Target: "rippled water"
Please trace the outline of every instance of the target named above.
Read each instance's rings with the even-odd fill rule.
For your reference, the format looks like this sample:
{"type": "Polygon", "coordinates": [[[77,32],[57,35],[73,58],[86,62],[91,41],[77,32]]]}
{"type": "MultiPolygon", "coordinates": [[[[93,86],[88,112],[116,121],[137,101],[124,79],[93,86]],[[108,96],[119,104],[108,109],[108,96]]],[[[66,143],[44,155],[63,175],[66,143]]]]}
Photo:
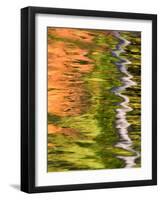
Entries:
{"type": "Polygon", "coordinates": [[[118,104],[122,107],[117,109],[116,110],[116,128],[118,129],[118,133],[120,137],[119,140],[115,146],[118,147],[122,148],[131,152],[135,153],[135,155],[133,156],[118,156],[118,158],[123,159],[125,162],[125,167],[130,168],[128,167],[133,167],[136,165],[135,161],[140,155],[140,153],[132,148],[133,143],[128,134],[128,127],[131,125],[129,124],[125,114],[133,110],[133,108],[129,106],[129,100],[128,96],[124,95],[121,94],[121,92],[132,86],[136,85],[137,83],[132,80],[133,76],[128,72],[127,65],[132,63],[129,60],[124,58],[125,59],[120,58],[120,55],[123,51],[124,53],[123,47],[127,46],[131,43],[129,41],[120,36],[121,35],[117,32],[115,32],[115,35],[120,41],[116,48],[112,53],[112,54],[118,58],[119,58],[119,62],[116,62],[116,64],[118,68],[125,76],[120,79],[122,83],[122,86],[116,87],[111,90],[115,93],[115,94],[123,99],[124,100],[118,104]]]}
{"type": "Polygon", "coordinates": [[[110,169],[130,167],[139,167],[140,165],[140,117],[140,72],[137,71],[140,69],[140,35],[132,32],[123,33],[126,38],[122,37],[119,32],[74,29],[50,28],[48,31],[48,121],[48,172],[74,170],[97,169],[110,169]],[[127,40],[131,39],[131,44],[127,40]],[[128,70],[126,66],[130,66],[128,70]]]}

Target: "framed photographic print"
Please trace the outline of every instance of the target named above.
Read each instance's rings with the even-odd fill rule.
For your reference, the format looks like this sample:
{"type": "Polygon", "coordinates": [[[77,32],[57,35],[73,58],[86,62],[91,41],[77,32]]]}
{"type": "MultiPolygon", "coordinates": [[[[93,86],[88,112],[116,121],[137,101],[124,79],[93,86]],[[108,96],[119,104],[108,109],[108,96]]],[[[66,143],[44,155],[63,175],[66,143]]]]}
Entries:
{"type": "Polygon", "coordinates": [[[29,193],[74,190],[153,185],[157,185],[157,16],[153,14],[146,14],[85,10],[35,7],[29,7],[21,9],[21,136],[21,190],[29,193]]]}

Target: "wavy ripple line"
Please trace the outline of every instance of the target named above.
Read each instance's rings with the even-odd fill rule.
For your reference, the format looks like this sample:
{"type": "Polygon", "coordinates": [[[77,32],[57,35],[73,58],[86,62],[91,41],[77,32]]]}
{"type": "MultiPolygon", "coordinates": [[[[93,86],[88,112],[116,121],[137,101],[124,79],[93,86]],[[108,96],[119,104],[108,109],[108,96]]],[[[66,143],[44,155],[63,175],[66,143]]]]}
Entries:
{"type": "Polygon", "coordinates": [[[132,81],[133,76],[128,72],[127,67],[126,65],[131,63],[130,61],[124,58],[121,58],[120,55],[125,50],[122,48],[130,44],[130,42],[122,37],[120,36],[119,32],[114,32],[115,37],[117,37],[120,41],[115,50],[113,52],[112,50],[112,55],[118,58],[119,58],[119,62],[115,63],[120,72],[121,72],[126,75],[121,78],[122,86],[116,87],[112,89],[112,92],[123,99],[123,102],[119,102],[120,108],[116,109],[116,127],[118,131],[119,136],[119,140],[115,146],[123,149],[133,153],[136,155],[132,156],[116,156],[120,159],[124,160],[125,164],[125,168],[131,168],[135,166],[136,165],[135,161],[139,156],[140,158],[140,153],[132,148],[133,143],[128,134],[128,128],[130,125],[127,120],[126,117],[126,113],[131,111],[133,110],[129,105],[129,98],[121,93],[123,91],[132,86],[136,85],[136,82],[132,81]]]}

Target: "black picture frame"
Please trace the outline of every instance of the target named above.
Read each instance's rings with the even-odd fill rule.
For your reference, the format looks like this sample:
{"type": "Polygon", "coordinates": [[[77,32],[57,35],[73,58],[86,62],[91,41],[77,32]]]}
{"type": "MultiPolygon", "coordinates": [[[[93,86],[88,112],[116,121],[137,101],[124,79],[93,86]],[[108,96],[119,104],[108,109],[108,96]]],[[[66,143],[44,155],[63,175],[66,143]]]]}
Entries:
{"type": "Polygon", "coordinates": [[[129,13],[104,11],[88,10],[65,9],[57,8],[33,7],[27,7],[21,9],[21,190],[28,193],[47,192],[91,189],[108,188],[125,187],[138,186],[157,185],[157,15],[152,14],[129,13]],[[35,184],[35,117],[35,36],[35,14],[54,14],[78,16],[104,17],[113,18],[133,19],[144,20],[152,20],[152,180],[127,181],[115,182],[108,182],[84,184],[67,185],[51,186],[46,186],[36,187],[35,184]]]}

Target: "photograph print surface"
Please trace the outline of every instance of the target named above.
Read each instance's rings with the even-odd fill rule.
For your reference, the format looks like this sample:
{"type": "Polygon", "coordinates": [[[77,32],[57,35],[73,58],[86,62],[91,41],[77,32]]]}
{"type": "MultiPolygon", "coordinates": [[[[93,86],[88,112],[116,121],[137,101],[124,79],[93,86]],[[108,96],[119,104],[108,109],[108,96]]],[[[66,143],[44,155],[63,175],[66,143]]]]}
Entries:
{"type": "Polygon", "coordinates": [[[48,27],[47,30],[48,79],[48,111],[47,115],[48,123],[48,139],[47,172],[61,172],[79,170],[116,169],[121,168],[136,168],[141,167],[141,32],[85,29],[67,28],[48,27]]]}

